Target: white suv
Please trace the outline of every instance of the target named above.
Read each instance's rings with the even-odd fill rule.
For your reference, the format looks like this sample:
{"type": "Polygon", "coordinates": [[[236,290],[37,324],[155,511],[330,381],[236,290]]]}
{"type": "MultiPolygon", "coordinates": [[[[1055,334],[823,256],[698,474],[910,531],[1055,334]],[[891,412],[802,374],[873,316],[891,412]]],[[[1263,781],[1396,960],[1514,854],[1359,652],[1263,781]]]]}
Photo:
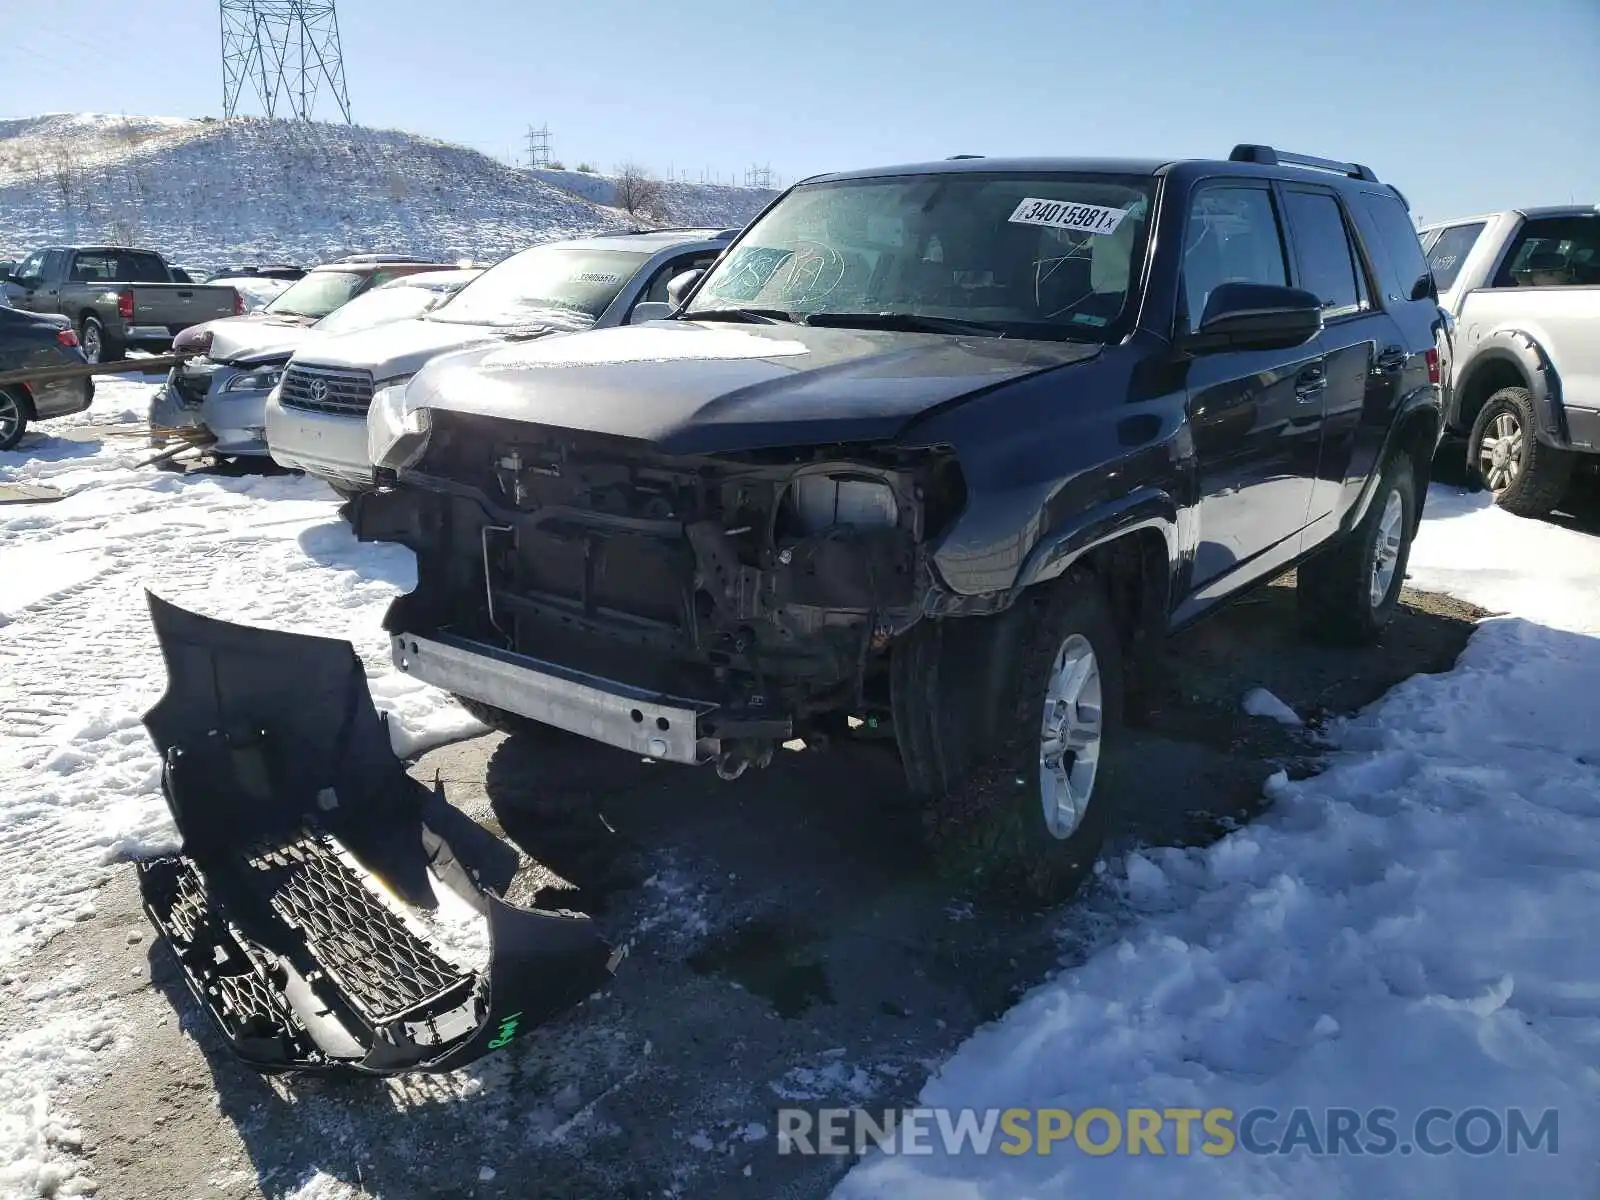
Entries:
{"type": "Polygon", "coordinates": [[[374,470],[368,453],[367,414],[377,396],[403,385],[432,358],[445,352],[499,341],[518,340],[625,324],[667,300],[667,284],[680,273],[711,266],[736,232],[698,229],[603,235],[545,244],[520,252],[491,267],[444,304],[421,317],[320,341],[292,359],[266,406],[266,433],[270,456],[278,463],[322,478],[342,494],[351,495],[374,486],[374,470]]]}

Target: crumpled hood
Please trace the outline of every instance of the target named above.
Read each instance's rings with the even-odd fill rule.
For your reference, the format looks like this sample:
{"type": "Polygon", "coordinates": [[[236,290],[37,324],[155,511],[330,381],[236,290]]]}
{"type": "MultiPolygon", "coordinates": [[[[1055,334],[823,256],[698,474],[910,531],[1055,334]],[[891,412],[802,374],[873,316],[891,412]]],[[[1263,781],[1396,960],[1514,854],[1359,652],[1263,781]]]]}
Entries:
{"type": "MultiPolygon", "coordinates": [[[[550,324],[513,328],[505,328],[415,318],[391,322],[355,332],[318,338],[314,346],[308,346],[296,361],[319,366],[368,370],[377,382],[415,374],[434,357],[444,352],[504,341],[511,338],[531,339],[569,330],[550,324]]],[[[572,325],[572,331],[586,327],[587,321],[572,325]]]]}
{"type": "Polygon", "coordinates": [[[215,361],[232,364],[251,362],[265,358],[279,357],[286,358],[302,345],[316,331],[308,325],[296,322],[261,320],[236,323],[229,320],[211,324],[212,340],[207,357],[215,361]]]}
{"type": "Polygon", "coordinates": [[[651,441],[669,453],[703,453],[892,438],[918,414],[1011,380],[1095,357],[1101,350],[1096,344],[818,328],[792,324],[751,325],[673,320],[593,331],[580,336],[446,355],[419,374],[406,395],[412,407],[448,410],[651,441]]]}

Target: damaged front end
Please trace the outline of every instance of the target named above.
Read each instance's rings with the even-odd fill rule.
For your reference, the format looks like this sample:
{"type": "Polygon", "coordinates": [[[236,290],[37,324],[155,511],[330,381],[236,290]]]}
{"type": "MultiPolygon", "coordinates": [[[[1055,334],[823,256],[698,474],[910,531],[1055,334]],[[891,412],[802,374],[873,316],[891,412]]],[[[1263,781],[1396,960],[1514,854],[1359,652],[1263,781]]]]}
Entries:
{"type": "Polygon", "coordinates": [[[824,714],[857,713],[888,705],[884,677],[887,646],[929,612],[938,585],[929,547],[960,511],[966,495],[959,467],[948,453],[871,446],[670,456],[646,442],[449,411],[435,411],[426,447],[391,490],[361,497],[350,515],[361,538],[405,543],[418,554],[418,587],[394,602],[386,619],[398,668],[452,692],[653,758],[689,763],[715,762],[726,775],[767,760],[776,745],[805,733],[824,714]]]}
{"type": "Polygon", "coordinates": [[[459,1068],[580,1002],[609,979],[618,961],[586,916],[518,907],[504,898],[519,865],[516,852],[409,776],[391,749],[387,728],[372,703],[360,661],[346,642],[239,626],[191,614],[151,595],[148,600],[168,671],[168,690],[144,719],[163,760],[163,790],[184,842],[183,852],[137,864],[144,908],[177,959],[191,991],[235,1054],[260,1072],[303,1070],[379,1075],[459,1068]],[[452,938],[445,927],[471,930],[452,938]]]}

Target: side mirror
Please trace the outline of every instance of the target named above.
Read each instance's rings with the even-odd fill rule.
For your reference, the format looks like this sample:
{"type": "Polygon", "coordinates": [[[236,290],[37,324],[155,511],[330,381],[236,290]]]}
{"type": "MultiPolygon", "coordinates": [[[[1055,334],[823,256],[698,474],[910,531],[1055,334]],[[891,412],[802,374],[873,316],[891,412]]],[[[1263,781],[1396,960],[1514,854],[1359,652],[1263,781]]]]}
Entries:
{"type": "Polygon", "coordinates": [[[1179,340],[1182,349],[1194,354],[1226,350],[1256,350],[1285,349],[1300,346],[1318,335],[1323,329],[1322,304],[1316,295],[1306,290],[1272,285],[1233,282],[1219,285],[1210,294],[1197,331],[1179,340]]]}
{"type": "Polygon", "coordinates": [[[667,285],[667,303],[675,310],[681,307],[685,297],[704,274],[704,270],[698,268],[683,272],[672,278],[667,285]]]}
{"type": "Polygon", "coordinates": [[[629,317],[628,324],[639,324],[651,321],[668,319],[674,310],[670,303],[655,301],[640,301],[634,307],[629,317]]]}
{"type": "Polygon", "coordinates": [[[1438,300],[1438,294],[1433,275],[1429,272],[1419,277],[1414,285],[1409,298],[1414,301],[1429,300],[1427,299],[1438,300]]]}

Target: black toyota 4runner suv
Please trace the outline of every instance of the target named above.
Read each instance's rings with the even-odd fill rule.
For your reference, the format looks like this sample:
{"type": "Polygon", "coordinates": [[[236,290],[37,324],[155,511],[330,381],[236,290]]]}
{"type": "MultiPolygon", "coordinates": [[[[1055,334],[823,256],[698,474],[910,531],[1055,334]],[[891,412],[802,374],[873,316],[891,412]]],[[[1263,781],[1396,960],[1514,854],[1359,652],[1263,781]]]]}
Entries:
{"type": "Polygon", "coordinates": [[[398,669],[457,694],[472,712],[502,727],[521,717],[663,761],[709,763],[731,778],[787,740],[864,723],[893,731],[912,790],[929,798],[930,825],[946,846],[1007,848],[1012,880],[1042,899],[1069,893],[1092,864],[1113,805],[1124,692],[1148,645],[1294,565],[1309,629],[1355,642],[1375,638],[1395,611],[1438,437],[1448,331],[1404,198],[1365,167],[1240,145],[1226,161],[963,160],[814,177],[787,190],[702,274],[675,282],[668,320],[439,358],[370,416],[372,450],[394,486],[362,501],[352,516],[363,537],[401,540],[418,554],[418,585],[386,617],[398,669]]]}

